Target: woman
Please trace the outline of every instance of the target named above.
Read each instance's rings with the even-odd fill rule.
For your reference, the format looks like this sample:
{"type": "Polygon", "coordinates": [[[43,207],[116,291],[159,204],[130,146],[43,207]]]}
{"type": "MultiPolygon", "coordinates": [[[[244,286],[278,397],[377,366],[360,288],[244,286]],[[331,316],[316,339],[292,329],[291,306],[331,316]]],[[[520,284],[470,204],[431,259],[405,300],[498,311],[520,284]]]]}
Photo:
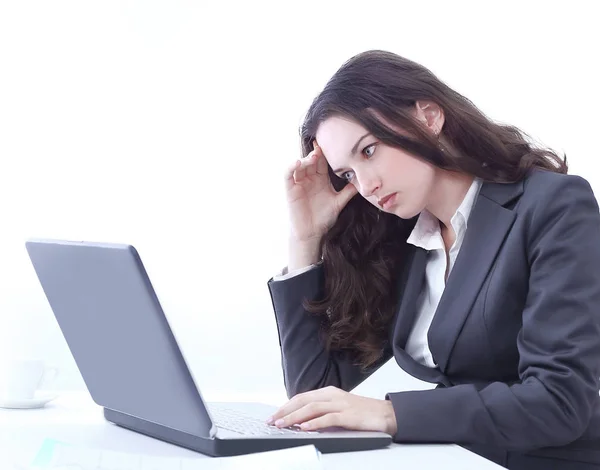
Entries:
{"type": "Polygon", "coordinates": [[[396,442],[458,443],[510,469],[600,469],[600,407],[599,398],[600,354],[600,214],[591,187],[582,177],[567,175],[567,164],[551,151],[534,147],[518,128],[493,123],[467,99],[445,85],[426,68],[386,51],[368,51],[352,58],[339,69],[310,107],[301,131],[304,157],[285,175],[292,228],[288,272],[269,281],[281,344],[285,383],[290,400],[268,421],[277,426],[300,425],[309,431],[332,426],[389,432],[396,442]],[[394,392],[380,400],[356,396],[348,392],[393,356],[401,368],[419,379],[439,384],[434,390],[394,392]]]}

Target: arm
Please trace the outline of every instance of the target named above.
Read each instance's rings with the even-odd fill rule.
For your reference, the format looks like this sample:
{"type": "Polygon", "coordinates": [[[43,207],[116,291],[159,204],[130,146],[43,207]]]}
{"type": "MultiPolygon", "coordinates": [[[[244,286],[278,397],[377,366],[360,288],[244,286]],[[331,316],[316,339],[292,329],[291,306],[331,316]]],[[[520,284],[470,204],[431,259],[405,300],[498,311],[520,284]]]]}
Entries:
{"type": "Polygon", "coordinates": [[[324,278],[323,266],[318,266],[290,278],[275,282],[271,279],[268,284],[275,313],[281,349],[285,385],[289,397],[307,391],[325,387],[330,385],[349,391],[363,381],[391,357],[391,351],[386,351],[380,361],[364,373],[349,358],[337,351],[327,352],[320,339],[321,319],[307,312],[302,306],[303,298],[315,300],[323,296],[324,278]]]}
{"type": "Polygon", "coordinates": [[[578,439],[586,429],[598,399],[598,378],[600,374],[600,220],[597,203],[588,182],[578,177],[561,178],[557,187],[545,189],[546,199],[540,202],[533,216],[529,241],[530,273],[530,288],[517,341],[520,358],[519,370],[520,382],[511,386],[496,381],[480,389],[470,384],[425,391],[390,393],[387,397],[393,404],[397,422],[397,432],[393,438],[398,442],[447,442],[494,445],[507,449],[526,449],[563,445],[578,439]]]}

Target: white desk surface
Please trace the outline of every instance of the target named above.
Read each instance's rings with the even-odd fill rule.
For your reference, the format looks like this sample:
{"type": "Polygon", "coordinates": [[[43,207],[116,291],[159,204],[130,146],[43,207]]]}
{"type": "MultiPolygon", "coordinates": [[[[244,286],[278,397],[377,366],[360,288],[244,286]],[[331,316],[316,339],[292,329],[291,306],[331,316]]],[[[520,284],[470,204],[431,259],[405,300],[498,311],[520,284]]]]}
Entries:
{"type": "MultiPolygon", "coordinates": [[[[118,427],[104,420],[102,409],[94,403],[87,392],[66,392],[44,408],[32,410],[14,410],[0,409],[0,463],[15,461],[22,463],[29,463],[46,437],[77,445],[106,449],[167,457],[181,457],[208,458],[201,454],[118,427]]],[[[325,470],[338,469],[385,469],[398,468],[407,469],[482,470],[503,468],[456,445],[409,445],[393,444],[388,448],[372,451],[331,454],[322,455],[325,470]]]]}

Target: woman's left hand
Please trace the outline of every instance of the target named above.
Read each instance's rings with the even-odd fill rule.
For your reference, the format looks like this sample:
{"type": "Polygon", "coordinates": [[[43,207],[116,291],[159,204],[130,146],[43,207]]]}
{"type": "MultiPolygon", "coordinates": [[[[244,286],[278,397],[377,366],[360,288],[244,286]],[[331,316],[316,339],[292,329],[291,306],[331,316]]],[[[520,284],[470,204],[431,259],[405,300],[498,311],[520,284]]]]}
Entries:
{"type": "Polygon", "coordinates": [[[390,401],[369,398],[351,394],[335,387],[331,386],[324,388],[299,394],[295,396],[278,410],[266,423],[280,427],[289,427],[295,425],[300,425],[301,429],[312,431],[334,426],[351,430],[372,431],[379,431],[387,433],[393,436],[397,430],[397,425],[394,410],[390,401]]]}

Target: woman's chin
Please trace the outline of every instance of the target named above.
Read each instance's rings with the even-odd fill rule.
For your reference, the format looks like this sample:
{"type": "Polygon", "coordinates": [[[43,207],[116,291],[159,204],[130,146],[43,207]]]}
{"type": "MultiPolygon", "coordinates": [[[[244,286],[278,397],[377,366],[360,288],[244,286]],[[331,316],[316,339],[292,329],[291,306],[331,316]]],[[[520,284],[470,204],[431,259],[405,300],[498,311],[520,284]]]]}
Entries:
{"type": "Polygon", "coordinates": [[[405,220],[409,220],[413,218],[418,215],[422,211],[418,211],[413,208],[405,207],[407,206],[397,205],[389,212],[405,220]]]}

